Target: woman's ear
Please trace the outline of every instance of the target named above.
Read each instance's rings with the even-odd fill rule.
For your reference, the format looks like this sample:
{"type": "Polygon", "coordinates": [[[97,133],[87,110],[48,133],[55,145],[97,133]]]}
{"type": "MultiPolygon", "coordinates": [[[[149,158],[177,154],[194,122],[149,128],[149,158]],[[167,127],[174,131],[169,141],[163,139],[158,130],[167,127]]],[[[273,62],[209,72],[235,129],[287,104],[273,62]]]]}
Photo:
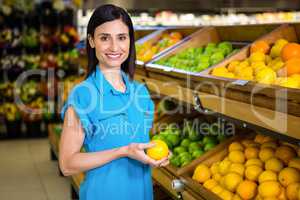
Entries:
{"type": "Polygon", "coordinates": [[[92,47],[90,48],[95,48],[94,40],[93,39],[91,35],[89,33],[88,37],[89,45],[92,47]]]}

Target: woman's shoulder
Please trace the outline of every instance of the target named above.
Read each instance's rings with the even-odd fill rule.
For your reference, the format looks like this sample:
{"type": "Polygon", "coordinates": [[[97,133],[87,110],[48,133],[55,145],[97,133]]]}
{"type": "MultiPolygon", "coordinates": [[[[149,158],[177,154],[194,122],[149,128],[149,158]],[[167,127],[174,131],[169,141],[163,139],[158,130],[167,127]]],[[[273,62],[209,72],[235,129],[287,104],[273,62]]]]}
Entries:
{"type": "Polygon", "coordinates": [[[74,99],[82,101],[85,100],[91,99],[91,97],[95,95],[96,91],[96,89],[94,85],[87,79],[86,79],[74,85],[72,89],[70,90],[69,95],[68,94],[69,99],[74,99]]]}
{"type": "Polygon", "coordinates": [[[132,84],[134,87],[136,93],[141,94],[147,94],[148,96],[149,92],[147,85],[144,83],[139,82],[139,81],[134,80],[133,79],[132,84]]]}

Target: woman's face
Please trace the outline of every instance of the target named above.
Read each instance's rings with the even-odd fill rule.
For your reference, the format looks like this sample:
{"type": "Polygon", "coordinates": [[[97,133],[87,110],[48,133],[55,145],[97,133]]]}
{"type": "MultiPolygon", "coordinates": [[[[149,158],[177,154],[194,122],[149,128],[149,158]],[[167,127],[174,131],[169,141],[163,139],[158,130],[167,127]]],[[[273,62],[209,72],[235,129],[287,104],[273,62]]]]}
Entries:
{"type": "Polygon", "coordinates": [[[121,64],[128,58],[129,52],[130,43],[129,30],[126,24],[120,19],[107,22],[102,24],[95,29],[94,36],[89,38],[90,47],[95,48],[96,56],[99,61],[100,66],[105,68],[114,69],[120,68],[121,64]]]}

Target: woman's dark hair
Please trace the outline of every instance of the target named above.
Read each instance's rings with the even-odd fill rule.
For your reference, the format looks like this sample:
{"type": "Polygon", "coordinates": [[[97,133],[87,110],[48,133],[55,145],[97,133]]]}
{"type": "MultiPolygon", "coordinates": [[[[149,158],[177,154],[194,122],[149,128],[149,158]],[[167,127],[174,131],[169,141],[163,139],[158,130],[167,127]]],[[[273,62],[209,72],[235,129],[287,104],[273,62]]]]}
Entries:
{"type": "Polygon", "coordinates": [[[100,25],[106,22],[112,21],[117,19],[121,19],[127,26],[129,30],[130,43],[129,54],[128,58],[122,63],[121,68],[125,73],[129,75],[130,79],[134,79],[135,66],[136,54],[135,50],[134,31],[131,19],[127,12],[123,9],[114,5],[110,4],[106,4],[99,7],[94,11],[89,21],[87,28],[87,32],[86,47],[88,59],[88,68],[87,77],[94,72],[99,61],[96,56],[95,49],[90,46],[89,41],[89,36],[94,36],[95,29],[100,25]]]}

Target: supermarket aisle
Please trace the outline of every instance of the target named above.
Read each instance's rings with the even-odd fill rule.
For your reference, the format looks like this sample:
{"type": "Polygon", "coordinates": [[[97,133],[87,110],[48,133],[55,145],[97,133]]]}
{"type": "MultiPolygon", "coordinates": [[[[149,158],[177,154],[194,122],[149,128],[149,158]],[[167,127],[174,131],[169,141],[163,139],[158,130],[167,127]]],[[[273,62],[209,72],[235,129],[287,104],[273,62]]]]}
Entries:
{"type": "Polygon", "coordinates": [[[0,192],[1,200],[18,200],[22,199],[39,200],[65,200],[70,199],[70,187],[69,180],[66,178],[58,176],[57,161],[50,161],[48,140],[46,139],[32,139],[8,141],[0,141],[0,192]]]}

